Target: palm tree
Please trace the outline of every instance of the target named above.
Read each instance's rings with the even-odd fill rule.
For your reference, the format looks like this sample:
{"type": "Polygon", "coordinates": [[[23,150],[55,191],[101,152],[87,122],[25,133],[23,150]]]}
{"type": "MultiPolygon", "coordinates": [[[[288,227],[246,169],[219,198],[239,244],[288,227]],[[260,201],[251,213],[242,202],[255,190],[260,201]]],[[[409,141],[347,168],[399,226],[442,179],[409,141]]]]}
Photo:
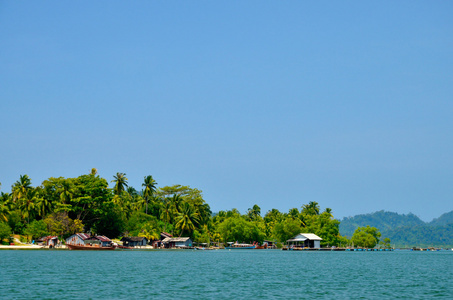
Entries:
{"type": "Polygon", "coordinates": [[[145,212],[147,215],[148,211],[148,203],[149,197],[151,197],[153,196],[156,189],[157,182],[155,181],[151,175],[149,175],[144,177],[144,183],[141,185],[145,188],[143,193],[146,203],[146,208],[145,212]]]}
{"type": "Polygon", "coordinates": [[[0,197],[0,221],[2,221],[2,220],[6,222],[8,221],[8,217],[10,209],[9,208],[10,194],[1,192],[0,197]]]}
{"type": "Polygon", "coordinates": [[[167,229],[167,224],[170,223],[172,214],[171,211],[171,202],[167,199],[165,198],[162,203],[161,210],[161,218],[164,222],[165,226],[164,230],[166,233],[167,229]]]}
{"type": "Polygon", "coordinates": [[[170,200],[172,210],[175,215],[180,212],[180,208],[183,201],[183,198],[178,194],[174,194],[172,198],[170,200]]]}
{"type": "Polygon", "coordinates": [[[180,212],[176,215],[175,221],[176,221],[175,227],[180,230],[180,237],[184,231],[192,232],[195,228],[195,225],[198,225],[199,221],[199,217],[198,213],[194,211],[192,207],[187,203],[183,203],[180,208],[180,212]]]}
{"type": "Polygon", "coordinates": [[[41,198],[39,198],[37,205],[39,213],[38,213],[40,217],[44,218],[45,215],[49,212],[51,208],[51,203],[46,199],[48,198],[43,197],[41,198]]]}
{"type": "Polygon", "coordinates": [[[212,214],[212,210],[211,212],[210,207],[207,203],[204,203],[204,204],[196,206],[196,210],[199,215],[200,223],[201,224],[207,224],[209,221],[212,214]]]}
{"type": "Polygon", "coordinates": [[[26,175],[20,175],[20,179],[14,183],[13,188],[12,186],[13,200],[14,202],[26,196],[28,190],[32,189],[31,183],[31,179],[26,175]]]}
{"type": "Polygon", "coordinates": [[[117,172],[116,176],[112,176],[114,177],[114,181],[113,179],[112,182],[115,182],[114,191],[114,192],[116,195],[120,195],[124,190],[125,192],[125,187],[128,187],[127,182],[126,174],[117,172]]]}
{"type": "Polygon", "coordinates": [[[257,205],[255,204],[253,207],[248,209],[247,215],[250,220],[256,220],[259,216],[260,218],[261,208],[257,205]]]}
{"type": "Polygon", "coordinates": [[[61,203],[65,204],[69,204],[73,196],[73,190],[70,183],[67,181],[62,181],[61,183],[61,187],[59,190],[61,203]]]}
{"type": "Polygon", "coordinates": [[[37,189],[29,189],[27,192],[26,196],[21,198],[21,200],[19,203],[19,208],[22,212],[24,218],[27,218],[27,222],[28,224],[30,220],[30,216],[34,216],[34,214],[37,208],[37,204],[39,201],[39,193],[37,189]]]}
{"type": "Polygon", "coordinates": [[[324,212],[326,213],[331,217],[333,217],[332,210],[331,208],[326,208],[324,212]]]}
{"type": "Polygon", "coordinates": [[[314,201],[311,201],[307,204],[302,206],[302,213],[308,215],[319,215],[320,209],[320,207],[318,203],[314,201]]]}

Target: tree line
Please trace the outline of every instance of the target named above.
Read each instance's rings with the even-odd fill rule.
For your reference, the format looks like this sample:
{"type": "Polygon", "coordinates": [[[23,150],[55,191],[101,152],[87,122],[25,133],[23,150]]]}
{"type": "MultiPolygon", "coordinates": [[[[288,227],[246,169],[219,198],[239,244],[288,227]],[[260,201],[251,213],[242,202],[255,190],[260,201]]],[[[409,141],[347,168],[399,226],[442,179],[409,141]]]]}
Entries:
{"type": "Polygon", "coordinates": [[[219,242],[223,243],[235,241],[250,243],[268,240],[283,243],[301,232],[314,233],[322,238],[321,246],[346,246],[352,244],[374,247],[379,241],[378,230],[363,230],[350,240],[339,233],[339,221],[334,218],[330,207],[321,212],[319,204],[313,201],[298,208],[292,208],[286,213],[274,208],[262,215],[261,208],[256,204],[242,215],[237,209],[212,213],[209,205],[203,198],[202,191],[188,186],[176,185],[159,187],[152,175],[145,176],[140,191],[128,185],[128,180],[125,173],[118,173],[112,177],[113,188],[109,188],[109,182],[98,175],[96,169],[92,169],[90,173],[74,178],[52,177],[45,180],[39,186],[33,187],[29,175],[23,175],[12,185],[10,193],[0,192],[0,240],[12,234],[25,235],[32,240],[49,234],[64,238],[78,232],[86,232],[114,237],[129,236],[143,236],[151,240],[159,239],[161,231],[168,232],[175,236],[187,236],[200,243],[219,242]]]}

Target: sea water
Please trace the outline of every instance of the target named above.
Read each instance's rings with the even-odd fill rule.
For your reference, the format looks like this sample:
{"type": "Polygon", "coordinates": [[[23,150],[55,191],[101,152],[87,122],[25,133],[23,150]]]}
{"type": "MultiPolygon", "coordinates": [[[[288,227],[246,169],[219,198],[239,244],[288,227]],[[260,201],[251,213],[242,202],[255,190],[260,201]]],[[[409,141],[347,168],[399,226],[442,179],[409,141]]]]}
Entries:
{"type": "Polygon", "coordinates": [[[423,252],[400,251],[388,252],[313,252],[269,250],[232,250],[198,251],[192,250],[114,251],[14,250],[0,251],[0,298],[5,299],[98,299],[189,298],[196,299],[231,298],[241,299],[255,297],[276,298],[360,298],[367,299],[390,298],[406,298],[417,299],[438,298],[453,299],[453,251],[423,252]]]}

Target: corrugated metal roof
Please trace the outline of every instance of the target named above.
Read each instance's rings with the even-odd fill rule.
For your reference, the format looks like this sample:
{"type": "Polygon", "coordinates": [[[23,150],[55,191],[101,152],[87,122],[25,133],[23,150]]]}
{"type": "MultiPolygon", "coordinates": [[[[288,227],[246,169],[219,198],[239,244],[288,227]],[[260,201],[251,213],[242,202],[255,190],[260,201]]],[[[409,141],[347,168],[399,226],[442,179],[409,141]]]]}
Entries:
{"type": "Polygon", "coordinates": [[[111,241],[108,237],[104,236],[96,236],[97,239],[103,242],[111,242],[111,241]]]}
{"type": "Polygon", "coordinates": [[[143,239],[148,239],[145,237],[124,237],[120,240],[123,241],[128,241],[139,242],[145,240],[143,239]]]}
{"type": "Polygon", "coordinates": [[[90,238],[91,237],[90,234],[82,233],[77,233],[76,235],[80,237],[82,240],[86,240],[90,238]]]}
{"type": "Polygon", "coordinates": [[[179,237],[177,238],[165,238],[165,239],[161,241],[165,243],[172,242],[184,242],[190,239],[189,237],[179,237]]]}
{"type": "Polygon", "coordinates": [[[308,239],[304,237],[298,237],[300,238],[295,238],[287,240],[289,242],[304,241],[308,239]]]}
{"type": "Polygon", "coordinates": [[[304,236],[308,239],[311,240],[321,240],[323,239],[318,236],[312,233],[302,233],[300,234],[304,236]]]}
{"type": "Polygon", "coordinates": [[[293,242],[304,241],[308,239],[309,240],[322,240],[322,238],[312,233],[301,233],[297,235],[292,239],[287,240],[287,242],[293,242]]]}

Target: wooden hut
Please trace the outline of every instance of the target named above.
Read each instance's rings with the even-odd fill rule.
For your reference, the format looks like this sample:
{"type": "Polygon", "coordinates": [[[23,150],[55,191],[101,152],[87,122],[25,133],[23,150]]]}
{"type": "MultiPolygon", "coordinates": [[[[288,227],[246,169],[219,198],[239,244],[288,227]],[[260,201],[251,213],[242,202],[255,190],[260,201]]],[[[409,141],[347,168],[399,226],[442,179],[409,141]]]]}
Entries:
{"type": "Polygon", "coordinates": [[[91,236],[90,234],[82,233],[77,233],[69,237],[65,240],[67,244],[79,246],[84,246],[86,243],[86,241],[90,240],[91,236]]]}
{"type": "Polygon", "coordinates": [[[191,248],[193,243],[191,239],[188,237],[179,237],[175,238],[165,238],[162,242],[165,248],[191,248]]]}
{"type": "Polygon", "coordinates": [[[71,236],[66,239],[66,244],[69,245],[82,246],[89,245],[93,245],[97,244],[103,247],[108,247],[112,244],[112,240],[105,236],[91,236],[90,234],[82,233],[78,233],[71,236]]]}
{"type": "Polygon", "coordinates": [[[148,239],[145,237],[124,237],[120,240],[122,241],[124,246],[130,247],[145,246],[148,244],[148,239]]]}

